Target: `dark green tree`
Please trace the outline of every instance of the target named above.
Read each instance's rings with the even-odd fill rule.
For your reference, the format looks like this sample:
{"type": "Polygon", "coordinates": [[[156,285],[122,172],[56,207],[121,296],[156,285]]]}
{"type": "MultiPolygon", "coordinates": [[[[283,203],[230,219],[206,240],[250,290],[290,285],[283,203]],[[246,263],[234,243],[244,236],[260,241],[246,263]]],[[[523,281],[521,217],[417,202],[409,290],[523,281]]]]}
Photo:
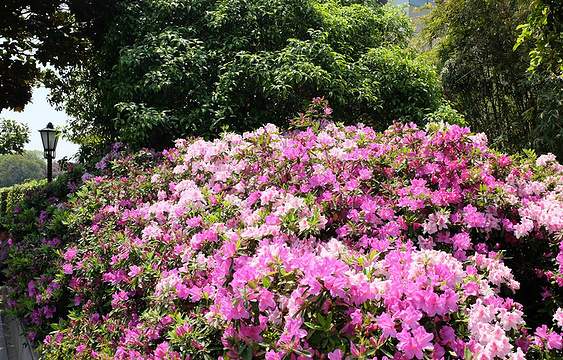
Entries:
{"type": "Polygon", "coordinates": [[[42,75],[41,67],[48,65],[58,68],[76,64],[86,57],[98,35],[111,19],[111,9],[113,2],[108,0],[11,0],[0,2],[0,71],[0,110],[5,109],[22,110],[31,98],[33,88],[42,75]]]}
{"type": "Polygon", "coordinates": [[[24,145],[29,142],[29,129],[27,125],[18,123],[12,120],[0,118],[0,155],[16,153],[18,154],[22,154],[24,150],[24,145]]]}
{"type": "Polygon", "coordinates": [[[395,9],[380,6],[377,1],[331,0],[327,1],[309,0],[133,0],[116,2],[114,20],[106,32],[95,56],[78,66],[70,67],[56,75],[50,74],[47,82],[54,91],[52,99],[72,115],[67,134],[73,141],[84,144],[123,141],[135,148],[147,146],[159,149],[170,145],[175,138],[194,136],[213,137],[225,127],[241,132],[269,122],[282,126],[316,96],[325,96],[333,108],[335,117],[349,123],[363,122],[382,129],[394,120],[422,121],[423,115],[440,106],[436,78],[431,68],[405,49],[412,30],[408,18],[395,9]]]}
{"type": "Polygon", "coordinates": [[[530,79],[527,70],[530,61],[528,44],[524,44],[514,50],[519,34],[518,26],[526,21],[530,11],[527,0],[445,0],[437,3],[424,22],[423,34],[428,44],[433,45],[441,78],[443,95],[462,114],[473,131],[485,132],[494,145],[504,151],[515,152],[524,148],[533,148],[540,152],[552,152],[563,157],[563,139],[561,95],[561,83],[542,74],[530,79]]]}
{"type": "Polygon", "coordinates": [[[530,66],[528,70],[531,80],[542,90],[538,97],[538,103],[533,112],[539,114],[540,121],[533,132],[533,146],[540,151],[551,151],[557,154],[560,161],[563,157],[563,17],[563,2],[556,0],[529,0],[528,22],[518,27],[521,31],[515,48],[522,46],[531,47],[530,53],[530,66]]]}
{"type": "Polygon", "coordinates": [[[527,41],[532,44],[530,70],[534,70],[541,66],[546,67],[557,76],[563,77],[563,2],[559,0],[530,0],[530,12],[527,19],[527,23],[518,26],[521,31],[518,41],[517,46],[527,41]]]}
{"type": "Polygon", "coordinates": [[[28,180],[39,180],[45,178],[44,170],[45,168],[45,161],[42,152],[38,151],[29,151],[21,155],[4,155],[0,156],[0,187],[8,187],[22,183],[28,180]]]}

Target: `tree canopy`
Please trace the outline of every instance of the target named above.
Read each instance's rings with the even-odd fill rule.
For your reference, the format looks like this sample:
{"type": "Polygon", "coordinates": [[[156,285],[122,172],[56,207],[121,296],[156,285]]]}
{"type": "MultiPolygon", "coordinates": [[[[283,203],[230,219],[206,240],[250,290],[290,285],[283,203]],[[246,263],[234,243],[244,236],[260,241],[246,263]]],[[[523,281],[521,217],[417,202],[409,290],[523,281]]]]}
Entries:
{"type": "Polygon", "coordinates": [[[16,153],[22,154],[24,150],[24,145],[29,142],[29,129],[27,125],[16,122],[12,120],[0,118],[0,155],[16,153]]]}
{"type": "Polygon", "coordinates": [[[0,12],[2,16],[0,28],[0,89],[0,110],[5,109],[22,110],[30,100],[34,86],[41,77],[42,72],[41,67],[49,64],[54,67],[58,68],[74,64],[81,61],[86,55],[92,43],[108,21],[111,14],[112,1],[104,0],[37,0],[32,2],[21,0],[3,1],[0,5],[0,12]]]}
{"type": "Polygon", "coordinates": [[[9,187],[13,185],[22,183],[28,180],[39,180],[45,178],[45,162],[41,151],[28,151],[20,155],[4,155],[0,156],[0,187],[9,187]]]}
{"type": "Polygon", "coordinates": [[[559,76],[563,76],[563,2],[556,0],[530,0],[531,11],[526,23],[519,27],[522,31],[519,37],[517,45],[527,42],[531,42],[533,47],[530,53],[531,57],[530,70],[535,70],[542,64],[548,67],[551,71],[559,76]]]}
{"type": "Polygon", "coordinates": [[[404,14],[373,1],[260,0],[256,1],[135,0],[116,2],[114,16],[94,57],[84,63],[48,77],[47,84],[55,90],[52,99],[72,115],[67,134],[73,141],[80,143],[123,141],[134,147],[151,147],[160,149],[171,144],[175,138],[194,136],[213,137],[227,126],[234,131],[243,132],[268,122],[283,125],[314,97],[325,96],[332,104],[336,116],[348,123],[363,122],[382,129],[394,120],[421,120],[426,113],[438,107],[440,98],[435,73],[412,52],[405,50],[412,27],[404,14]]]}
{"type": "Polygon", "coordinates": [[[527,0],[446,0],[438,3],[426,19],[423,33],[428,43],[433,45],[441,78],[443,96],[452,102],[454,108],[462,113],[473,131],[485,132],[496,147],[506,151],[514,152],[530,147],[540,152],[551,152],[563,157],[563,129],[560,124],[563,112],[561,79],[556,79],[538,70],[537,76],[530,78],[527,72],[530,61],[529,53],[531,49],[528,43],[514,49],[519,33],[517,27],[527,21],[530,11],[527,0]]]}

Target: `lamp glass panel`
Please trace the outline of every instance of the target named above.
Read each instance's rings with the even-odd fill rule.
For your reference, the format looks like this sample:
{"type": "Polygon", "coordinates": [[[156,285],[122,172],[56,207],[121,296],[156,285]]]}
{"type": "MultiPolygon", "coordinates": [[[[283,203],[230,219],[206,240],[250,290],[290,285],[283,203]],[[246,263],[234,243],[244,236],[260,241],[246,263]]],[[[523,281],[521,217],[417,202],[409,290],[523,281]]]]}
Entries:
{"type": "Polygon", "coordinates": [[[42,141],[43,147],[46,151],[48,148],[48,136],[47,131],[43,130],[41,130],[40,133],[42,141]]]}
{"type": "Polygon", "coordinates": [[[55,150],[58,140],[58,138],[55,130],[44,129],[40,131],[43,145],[44,149],[50,151],[55,150]]]}

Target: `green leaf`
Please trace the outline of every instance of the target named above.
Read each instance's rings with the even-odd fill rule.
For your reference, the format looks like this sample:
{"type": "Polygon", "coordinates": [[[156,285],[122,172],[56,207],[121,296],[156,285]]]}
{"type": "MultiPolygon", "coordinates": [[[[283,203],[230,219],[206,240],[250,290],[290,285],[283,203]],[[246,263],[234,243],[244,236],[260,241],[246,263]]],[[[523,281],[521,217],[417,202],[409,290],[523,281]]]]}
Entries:
{"type": "Polygon", "coordinates": [[[477,356],[479,354],[472,354],[472,352],[469,347],[470,346],[466,346],[464,352],[464,359],[466,360],[470,360],[477,356]]]}
{"type": "Polygon", "coordinates": [[[312,355],[312,353],[306,350],[295,349],[294,352],[300,355],[302,355],[306,357],[311,357],[312,355]]]}
{"type": "Polygon", "coordinates": [[[324,328],[320,326],[311,322],[304,322],[303,324],[308,327],[314,330],[321,330],[324,328]]]}
{"type": "Polygon", "coordinates": [[[240,350],[239,353],[243,359],[244,360],[252,360],[253,356],[253,350],[250,346],[246,347],[246,345],[244,349],[241,354],[240,350]]]}

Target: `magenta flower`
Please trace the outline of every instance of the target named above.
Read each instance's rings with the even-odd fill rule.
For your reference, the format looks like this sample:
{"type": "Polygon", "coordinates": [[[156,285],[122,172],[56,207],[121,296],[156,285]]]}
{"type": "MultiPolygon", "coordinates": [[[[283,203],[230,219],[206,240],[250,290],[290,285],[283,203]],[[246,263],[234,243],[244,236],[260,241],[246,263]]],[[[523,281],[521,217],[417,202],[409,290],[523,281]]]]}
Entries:
{"type": "Polygon", "coordinates": [[[67,250],[64,255],[64,260],[68,262],[76,258],[77,252],[78,251],[74,248],[70,248],[72,249],[67,250]]]}
{"type": "Polygon", "coordinates": [[[338,349],[336,349],[328,354],[328,359],[331,360],[342,360],[344,354],[342,350],[338,349]]]}
{"type": "Polygon", "coordinates": [[[168,342],[164,342],[160,344],[159,344],[156,349],[154,353],[155,357],[155,359],[162,360],[166,359],[165,358],[169,353],[169,344],[168,342]]]}
{"type": "Polygon", "coordinates": [[[299,318],[293,318],[289,316],[285,316],[285,321],[284,334],[280,338],[280,343],[291,344],[295,341],[298,341],[306,336],[307,336],[307,331],[301,328],[303,321],[299,318]]]}
{"type": "Polygon", "coordinates": [[[179,298],[183,299],[187,299],[188,295],[189,297],[189,292],[188,287],[183,284],[179,283],[177,284],[176,285],[176,291],[179,298]]]}
{"type": "Polygon", "coordinates": [[[397,336],[396,325],[394,321],[388,313],[385,312],[378,316],[377,321],[377,322],[385,337],[393,337],[397,336]]]}
{"type": "Polygon", "coordinates": [[[415,356],[418,360],[423,358],[423,350],[431,350],[435,349],[431,341],[434,335],[430,333],[427,333],[423,327],[421,325],[412,331],[404,330],[396,335],[399,341],[398,348],[403,351],[407,359],[411,359],[415,356]]]}
{"type": "Polygon", "coordinates": [[[265,357],[266,360],[280,360],[282,359],[284,355],[283,353],[279,353],[273,350],[268,350],[270,351],[266,352],[265,357]]]}
{"type": "Polygon", "coordinates": [[[546,347],[548,349],[556,349],[561,350],[562,348],[562,335],[554,332],[550,332],[552,333],[549,333],[546,340],[547,340],[546,347]]]}
{"type": "Polygon", "coordinates": [[[63,265],[63,273],[69,275],[73,273],[74,268],[72,264],[71,264],[68,263],[63,265]]]}
{"type": "Polygon", "coordinates": [[[130,277],[133,277],[138,275],[143,271],[143,267],[140,267],[136,265],[132,265],[131,267],[130,265],[130,270],[127,275],[130,277]]]}

